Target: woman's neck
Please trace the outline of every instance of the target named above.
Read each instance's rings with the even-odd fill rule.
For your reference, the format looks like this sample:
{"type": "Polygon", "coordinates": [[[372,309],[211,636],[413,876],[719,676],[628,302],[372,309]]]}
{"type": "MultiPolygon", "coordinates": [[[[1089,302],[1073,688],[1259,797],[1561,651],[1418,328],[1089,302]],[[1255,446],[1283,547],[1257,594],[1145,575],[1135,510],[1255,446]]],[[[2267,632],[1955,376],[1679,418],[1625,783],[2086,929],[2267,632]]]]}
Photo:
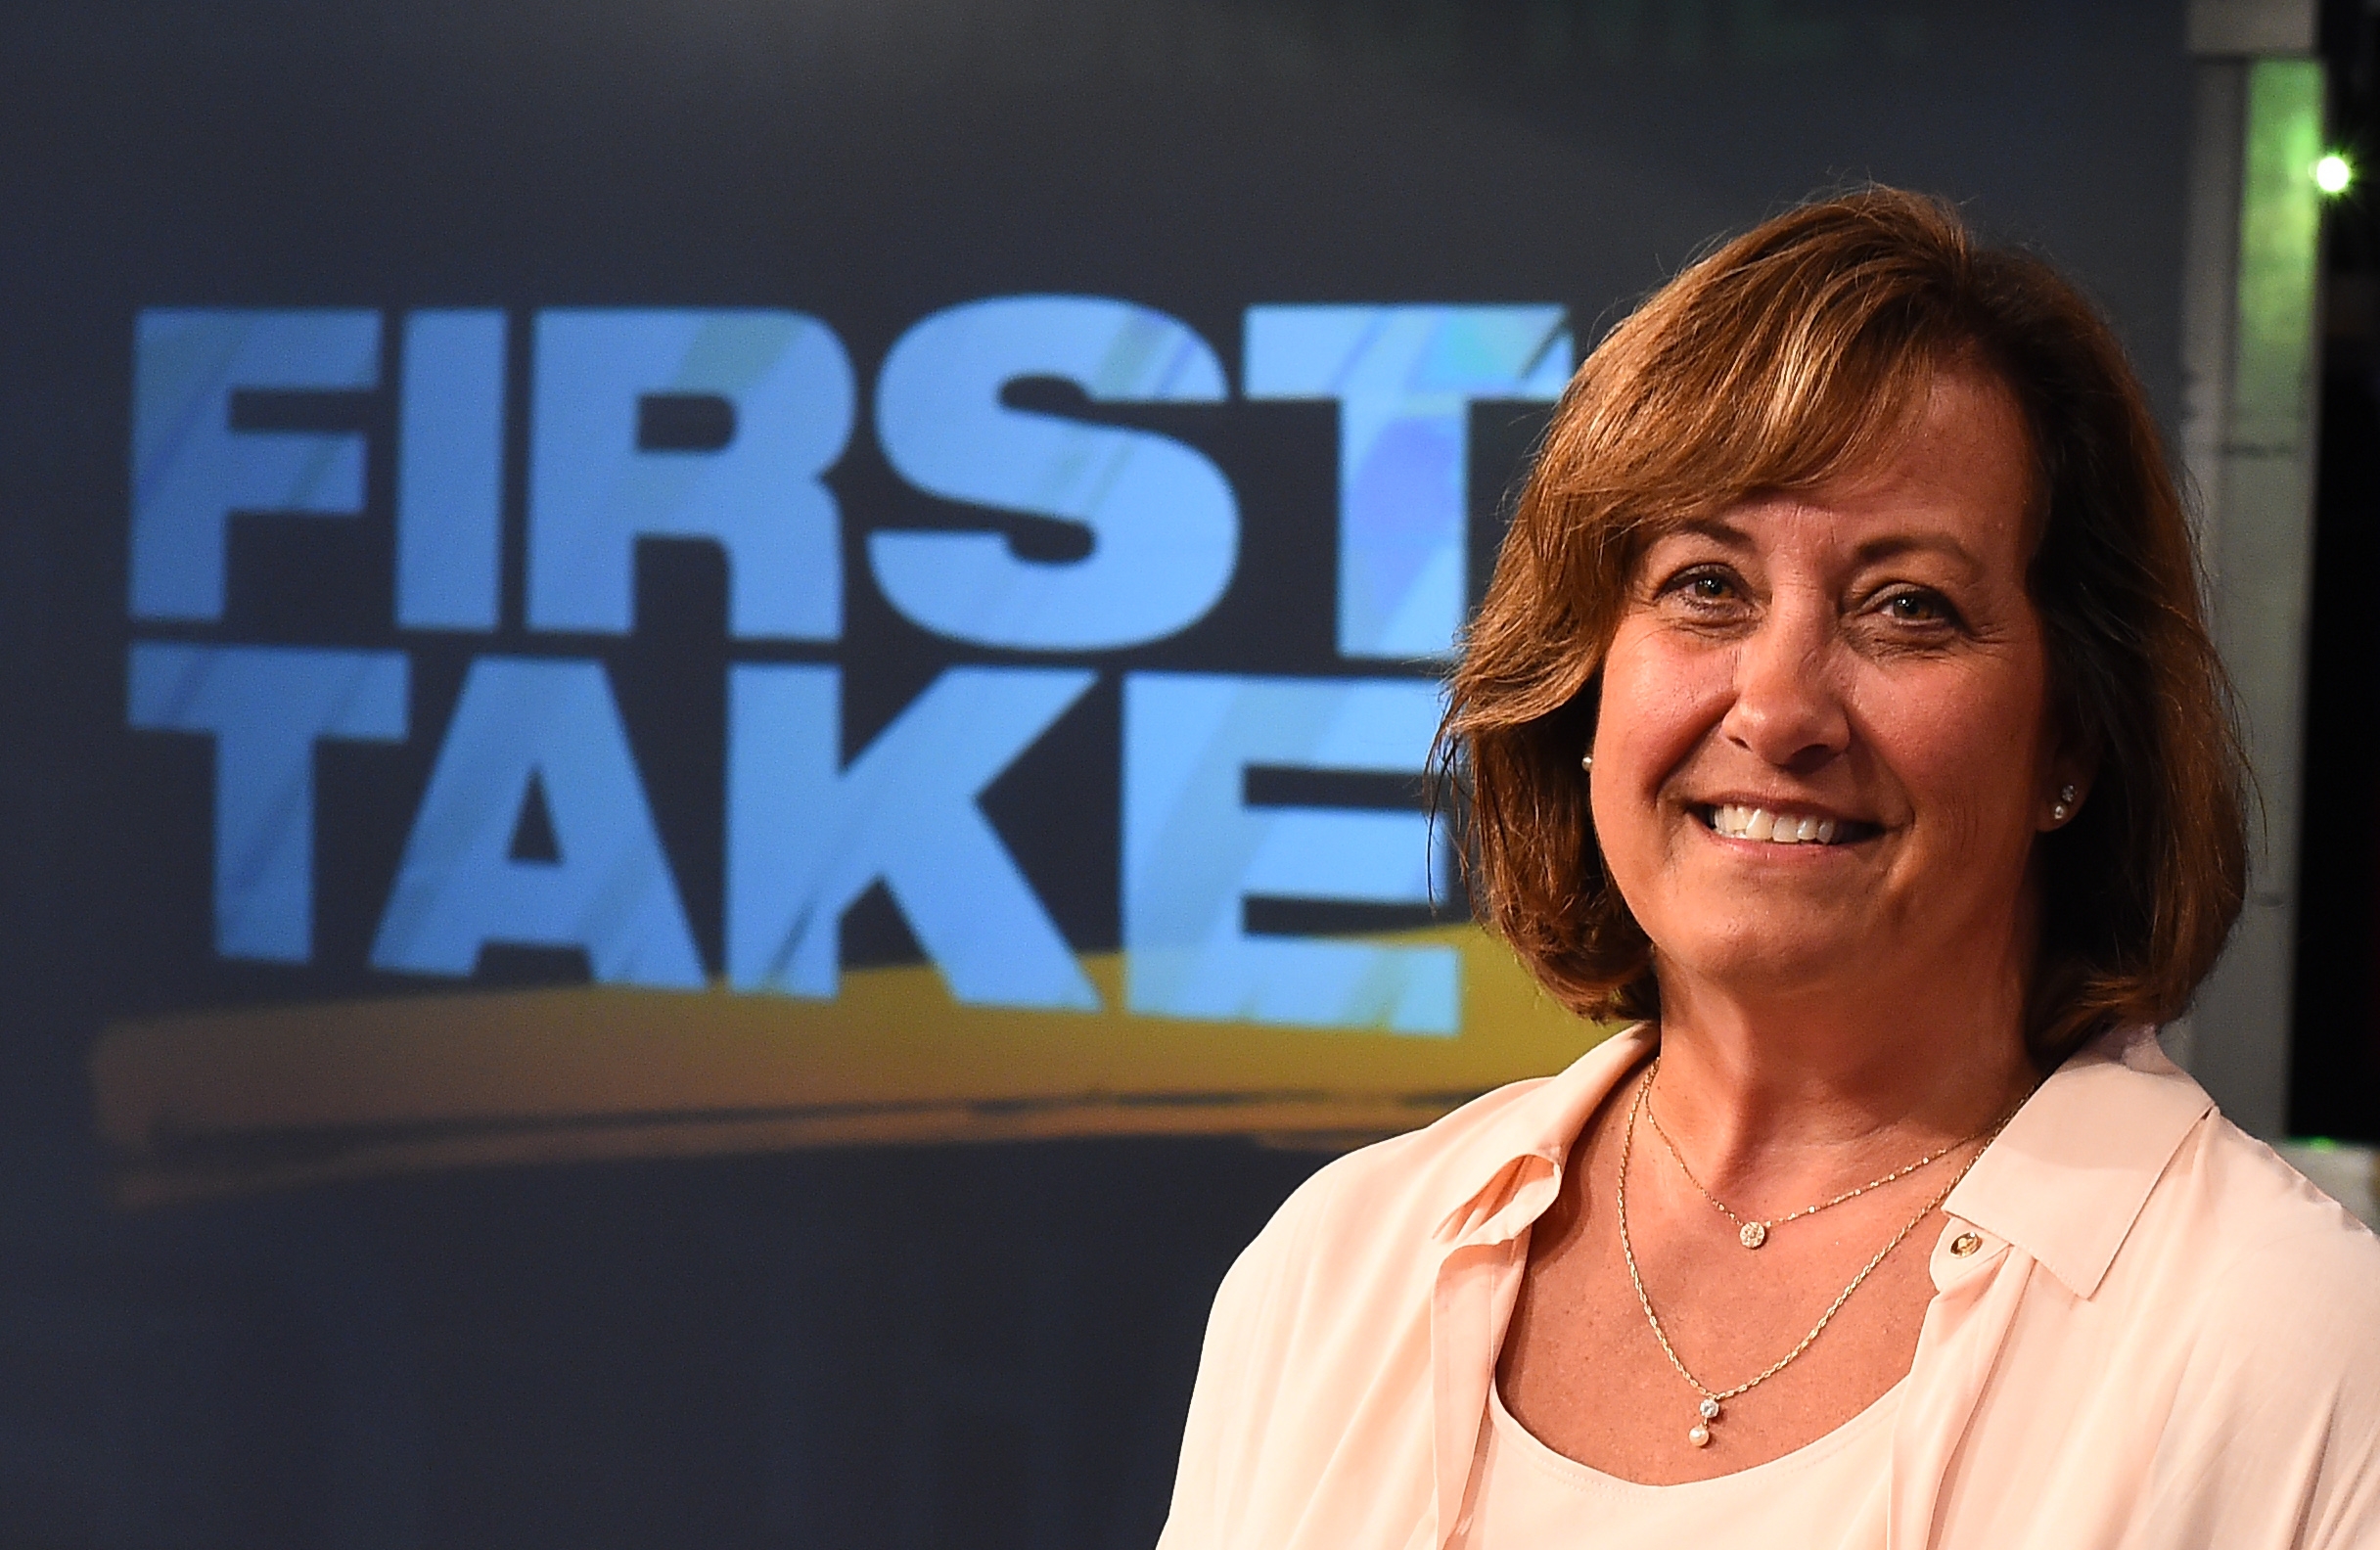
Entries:
{"type": "Polygon", "coordinates": [[[2039,1081],[2023,1037],[2021,985],[2011,982],[1997,994],[1945,994],[1938,986],[1871,987],[1865,995],[1749,1002],[1684,977],[1663,976],[1660,1070],[1649,1100],[1665,1127],[1711,1189],[1747,1196],[1751,1207],[1838,1189],[1987,1129],[2003,1117],[2039,1081]]]}

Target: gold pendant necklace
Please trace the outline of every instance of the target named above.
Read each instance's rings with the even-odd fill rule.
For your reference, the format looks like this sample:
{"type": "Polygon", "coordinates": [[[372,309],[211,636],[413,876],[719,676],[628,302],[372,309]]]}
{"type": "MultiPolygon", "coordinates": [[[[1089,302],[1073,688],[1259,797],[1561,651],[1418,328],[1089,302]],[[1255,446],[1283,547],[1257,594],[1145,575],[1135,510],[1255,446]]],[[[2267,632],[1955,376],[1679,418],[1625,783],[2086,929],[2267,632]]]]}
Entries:
{"type": "MultiPolygon", "coordinates": [[[[1745,1218],[1711,1192],[1697,1177],[1648,1101],[1644,1106],[1644,1117],[1684,1176],[1706,1200],[1738,1226],[1738,1241],[1746,1251],[1757,1251],[1765,1243],[1772,1229],[1851,1201],[1871,1190],[1910,1175],[1997,1128],[1971,1134],[1877,1178],[1823,1201],[1769,1219],[1745,1218]]],[[[1647,1071],[1648,1092],[1652,1074],[1658,1068],[1658,1057],[1647,1071]]]]}
{"type": "Polygon", "coordinates": [[[1697,1392],[1699,1421],[1687,1432],[1687,1440],[1696,1448],[1707,1446],[1713,1439],[1711,1425],[1721,1417],[1724,1402],[1744,1394],[1778,1374],[1807,1351],[1871,1272],[1945,1201],[2014,1114],[2013,1110],[1982,1137],[1985,1145],[1963,1163],[1948,1184],[1935,1196],[1870,1258],[1835,1298],[1801,1342],[1778,1360],[1750,1379],[1725,1390],[1712,1390],[1687,1368],[1670,1342],[1645,1289],[1632,1250],[1626,1215],[1626,1180],[1638,1114],[1645,1109],[1657,1058],[1638,1085],[1624,1131],[1616,1198],[1616,1214],[1620,1241],[1631,1285],[1657,1343],[1673,1369],[1697,1392]]]}

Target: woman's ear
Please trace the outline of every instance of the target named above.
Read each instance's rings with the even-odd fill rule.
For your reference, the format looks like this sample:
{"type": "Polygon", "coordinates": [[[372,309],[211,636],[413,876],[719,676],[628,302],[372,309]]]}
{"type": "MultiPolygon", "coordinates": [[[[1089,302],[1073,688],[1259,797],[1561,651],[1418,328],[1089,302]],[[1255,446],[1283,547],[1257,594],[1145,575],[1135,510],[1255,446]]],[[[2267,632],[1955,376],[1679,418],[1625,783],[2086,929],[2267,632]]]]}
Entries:
{"type": "Polygon", "coordinates": [[[2066,827],[2078,816],[2088,798],[2095,773],[2096,759],[2086,759],[2074,752],[2062,752],[2049,761],[2050,787],[2041,797],[2036,826],[2037,832],[2049,832],[2066,827]]]}
{"type": "Polygon", "coordinates": [[[2100,763],[2101,749],[2097,739],[2078,730],[2075,710],[2064,695],[2054,695],[2045,719],[2049,755],[2042,764],[2046,784],[2036,796],[2036,832],[2050,832],[2070,825],[2089,798],[2100,763]]]}

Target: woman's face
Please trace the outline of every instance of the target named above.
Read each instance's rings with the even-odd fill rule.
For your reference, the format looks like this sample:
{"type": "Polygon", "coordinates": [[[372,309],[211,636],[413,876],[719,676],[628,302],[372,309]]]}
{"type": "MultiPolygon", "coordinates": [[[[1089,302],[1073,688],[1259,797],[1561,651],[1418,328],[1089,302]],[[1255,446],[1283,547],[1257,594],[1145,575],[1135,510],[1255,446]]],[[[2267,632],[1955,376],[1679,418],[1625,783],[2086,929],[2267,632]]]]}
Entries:
{"type": "Polygon", "coordinates": [[[1653,942],[1666,992],[1678,975],[1744,993],[1793,993],[1919,971],[1931,977],[2001,972],[2031,959],[2028,859],[2062,783],[2081,780],[2053,744],[2041,626],[2027,592],[2031,459],[2019,410],[1995,378],[1944,371],[1911,436],[1881,468],[1806,494],[1762,496],[1658,538],[1647,550],[1604,666],[1591,782],[1592,816],[1612,879],[1653,942]]]}

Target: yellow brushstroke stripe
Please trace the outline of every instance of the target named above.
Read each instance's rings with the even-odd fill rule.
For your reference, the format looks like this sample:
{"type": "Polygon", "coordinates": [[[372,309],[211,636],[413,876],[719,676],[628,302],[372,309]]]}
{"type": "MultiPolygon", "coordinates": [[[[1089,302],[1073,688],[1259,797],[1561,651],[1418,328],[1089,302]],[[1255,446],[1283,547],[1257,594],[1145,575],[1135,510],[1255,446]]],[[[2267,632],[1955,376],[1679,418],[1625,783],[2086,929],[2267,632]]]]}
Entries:
{"type": "Polygon", "coordinates": [[[1120,955],[1083,958],[1106,1010],[1079,1015],[960,1006],[930,965],[847,972],[837,1000],[582,986],[212,1012],[119,1024],[104,1031],[91,1056],[99,1132],[119,1158],[122,1198],[141,1201],[411,1169],[616,1157],[679,1156],[814,1146],[1152,1134],[1360,1137],[1409,1128],[1488,1086],[1560,1068],[1604,1034],[1552,1003],[1503,948],[1470,926],[1376,938],[1398,945],[1450,944],[1463,954],[1463,1033],[1453,1039],[1149,1018],[1123,1013],[1120,955]]]}

